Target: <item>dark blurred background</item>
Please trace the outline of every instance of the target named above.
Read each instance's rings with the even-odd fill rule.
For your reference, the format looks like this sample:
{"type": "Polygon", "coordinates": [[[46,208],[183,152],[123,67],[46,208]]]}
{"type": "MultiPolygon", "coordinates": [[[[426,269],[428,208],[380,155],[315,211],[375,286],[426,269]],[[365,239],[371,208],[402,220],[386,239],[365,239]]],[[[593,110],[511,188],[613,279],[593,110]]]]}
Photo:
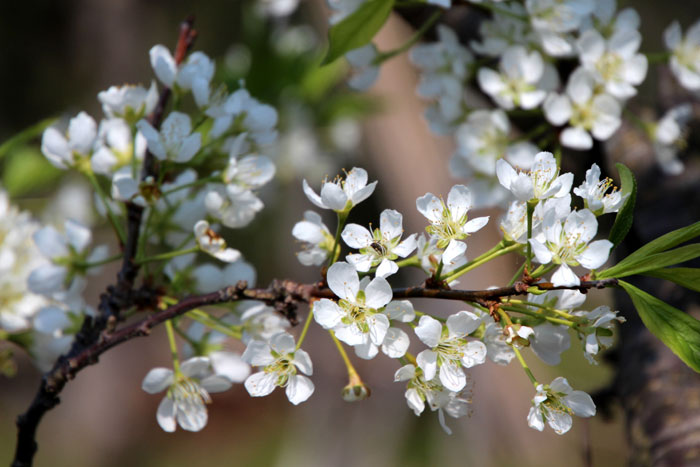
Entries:
{"type": "MultiPolygon", "coordinates": [[[[289,158],[276,185],[264,194],[266,208],[249,228],[232,234],[236,245],[257,268],[260,286],[283,276],[304,281],[316,280],[316,271],[297,264],[290,230],[310,205],[301,192],[300,177],[307,177],[317,186],[324,173],[335,174],[339,167],[363,166],[380,182],[374,196],[350,220],[366,225],[385,207],[404,212],[407,232],[418,231],[425,225],[413,207],[416,198],[428,191],[445,194],[453,183],[446,169],[452,143],[430,135],[422,118],[423,104],[414,96],[417,74],[403,55],[387,64],[368,97],[355,99],[338,83],[343,65],[320,73],[313,67],[322,48],[327,12],[322,1],[302,2],[302,7],[289,19],[267,19],[257,14],[252,1],[189,1],[85,0],[81,1],[2,2],[0,18],[0,142],[44,118],[72,115],[83,109],[96,118],[102,116],[96,93],[114,84],[149,83],[152,77],[147,51],[158,42],[174,48],[179,20],[194,13],[199,34],[195,48],[216,59],[219,77],[231,83],[245,75],[251,94],[282,109],[282,130],[297,129],[299,114],[308,129],[327,135],[340,118],[352,123],[364,117],[361,140],[354,150],[324,151],[324,136],[292,141],[287,149],[297,157],[320,157],[323,174],[289,158]],[[279,47],[290,39],[280,33],[291,23],[310,25],[303,31],[312,42],[291,53],[279,47]]],[[[241,385],[213,397],[207,428],[198,433],[164,433],[156,423],[155,412],[161,397],[148,395],[139,388],[149,368],[170,365],[164,330],[158,328],[149,339],[134,340],[105,354],[98,365],[86,369],[63,391],[61,404],[46,416],[38,431],[37,466],[174,466],[197,465],[303,466],[407,466],[446,465],[502,466],[583,465],[584,452],[591,452],[595,466],[621,466],[627,455],[623,423],[616,406],[611,421],[575,419],[573,431],[560,437],[548,429],[542,434],[527,427],[526,417],[534,391],[516,362],[505,368],[489,363],[469,371],[474,384],[472,417],[447,421],[455,433],[449,437],[440,430],[435,412],[416,418],[404,403],[404,385],[392,382],[397,364],[381,355],[369,363],[354,359],[365,382],[373,389],[369,400],[348,405],[339,395],[347,381],[344,368],[327,334],[314,325],[304,346],[313,359],[316,391],[310,400],[295,408],[279,389],[267,398],[251,399],[241,385]]],[[[16,186],[13,193],[20,204],[41,214],[56,189],[81,182],[64,179],[42,163],[36,145],[8,155],[2,163],[2,184],[8,186],[28,171],[46,182],[27,190],[16,186]],[[36,165],[27,169],[22,162],[34,158],[36,165]]],[[[0,464],[9,464],[14,448],[14,417],[28,406],[41,376],[28,359],[18,358],[18,374],[12,379],[0,377],[0,464]]],[[[591,367],[583,357],[580,343],[574,338],[560,368],[543,366],[530,351],[527,356],[538,379],[547,382],[560,375],[568,378],[574,388],[592,392],[608,384],[613,372],[609,366],[591,367]]],[[[676,17],[686,27],[700,17],[699,1],[662,2],[647,0],[633,3],[642,16],[645,53],[663,51],[662,30],[676,17]]],[[[464,276],[462,287],[475,289],[500,284],[512,275],[515,266],[502,259],[487,270],[464,276]]],[[[412,33],[409,24],[395,15],[377,38],[382,50],[398,46],[412,33]]],[[[475,256],[491,247],[498,235],[496,220],[469,241],[469,256],[475,256]]],[[[654,106],[658,79],[652,69],[638,99],[639,105],[654,106]]],[[[108,269],[90,285],[86,299],[92,304],[116,271],[108,269]]],[[[446,314],[460,310],[459,305],[416,302],[416,307],[446,314]]],[[[595,292],[586,305],[591,308],[611,299],[605,292],[595,292]]],[[[109,232],[97,230],[100,241],[110,241],[109,232]]],[[[65,214],[74,216],[81,207],[72,206],[65,214]]]]}

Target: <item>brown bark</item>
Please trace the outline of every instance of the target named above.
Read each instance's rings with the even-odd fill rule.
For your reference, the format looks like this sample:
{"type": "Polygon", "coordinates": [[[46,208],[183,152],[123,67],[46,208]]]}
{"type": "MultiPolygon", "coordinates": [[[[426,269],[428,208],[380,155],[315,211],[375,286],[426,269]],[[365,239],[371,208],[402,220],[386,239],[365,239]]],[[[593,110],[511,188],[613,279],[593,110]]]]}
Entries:
{"type": "MultiPolygon", "coordinates": [[[[700,375],[687,366],[645,328],[626,294],[619,290],[615,294],[616,306],[628,321],[620,327],[620,343],[614,358],[617,363],[617,375],[611,391],[620,401],[625,414],[629,449],[629,466],[683,466],[700,465],[700,375]]],[[[700,219],[700,169],[696,160],[688,158],[685,172],[679,176],[672,177],[664,176],[653,162],[653,150],[639,130],[624,128],[608,147],[610,155],[628,165],[635,171],[639,190],[633,228],[615,256],[619,259],[664,233],[690,224],[700,219]]],[[[630,282],[675,307],[700,317],[700,302],[698,294],[670,283],[653,278],[637,277],[630,282]]],[[[692,140],[687,155],[696,157],[697,149],[692,140]]]]}

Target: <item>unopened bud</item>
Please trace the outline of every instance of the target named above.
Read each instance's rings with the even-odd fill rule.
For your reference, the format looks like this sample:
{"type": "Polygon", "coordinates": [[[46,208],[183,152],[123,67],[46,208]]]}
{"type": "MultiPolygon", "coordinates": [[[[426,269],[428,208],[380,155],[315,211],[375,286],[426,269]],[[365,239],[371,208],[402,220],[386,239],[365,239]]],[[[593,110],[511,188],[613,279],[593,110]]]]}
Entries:
{"type": "Polygon", "coordinates": [[[342,395],[343,399],[348,402],[353,402],[366,399],[371,395],[371,391],[355,372],[350,374],[350,382],[343,388],[342,395]]]}

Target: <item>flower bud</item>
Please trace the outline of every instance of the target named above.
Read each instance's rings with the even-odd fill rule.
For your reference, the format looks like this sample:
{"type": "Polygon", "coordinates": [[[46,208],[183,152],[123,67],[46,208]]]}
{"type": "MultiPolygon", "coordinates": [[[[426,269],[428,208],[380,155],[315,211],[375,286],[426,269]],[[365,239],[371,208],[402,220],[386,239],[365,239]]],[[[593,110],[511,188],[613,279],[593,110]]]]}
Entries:
{"type": "Polygon", "coordinates": [[[350,402],[354,402],[366,399],[371,395],[371,391],[369,387],[365,385],[362,381],[358,381],[360,382],[356,384],[351,383],[344,387],[342,392],[342,396],[345,401],[350,402]]]}

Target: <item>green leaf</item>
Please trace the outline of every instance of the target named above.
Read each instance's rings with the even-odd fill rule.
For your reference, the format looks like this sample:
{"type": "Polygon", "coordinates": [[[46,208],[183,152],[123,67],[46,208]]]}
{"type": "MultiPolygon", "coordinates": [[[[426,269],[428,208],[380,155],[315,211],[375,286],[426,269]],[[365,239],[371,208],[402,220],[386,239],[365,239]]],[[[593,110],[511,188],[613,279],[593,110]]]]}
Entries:
{"type": "Polygon", "coordinates": [[[322,65],[332,62],[347,52],[368,44],[385,23],[394,5],[394,0],[369,0],[362,4],[359,8],[339,22],[329,28],[329,49],[323,61],[322,65]]]}
{"type": "Polygon", "coordinates": [[[700,268],[687,268],[679,267],[677,268],[670,268],[658,269],[645,272],[644,275],[650,276],[671,281],[681,286],[694,291],[700,292],[700,268]]]}
{"type": "Polygon", "coordinates": [[[613,244],[612,249],[616,248],[624,238],[632,227],[634,206],[635,206],[637,190],[636,181],[632,172],[623,164],[617,162],[616,166],[620,177],[621,183],[620,191],[623,196],[628,195],[626,199],[616,216],[615,221],[610,233],[609,239],[613,244]]]}
{"type": "Polygon", "coordinates": [[[700,322],[695,318],[624,281],[619,281],[619,285],[625,290],[632,300],[637,311],[646,327],[678,356],[684,362],[696,372],[700,372],[700,322]]]}
{"type": "Polygon", "coordinates": [[[23,130],[4,142],[0,147],[0,159],[1,159],[16,149],[42,134],[46,128],[58,120],[55,118],[47,118],[23,130]]]}
{"type": "Polygon", "coordinates": [[[700,256],[700,244],[691,244],[671,250],[642,257],[635,258],[633,261],[628,261],[622,262],[596,275],[596,277],[602,279],[614,277],[620,278],[636,274],[641,274],[653,270],[658,269],[677,264],[694,259],[700,256]]]}
{"type": "MultiPolygon", "coordinates": [[[[602,278],[616,277],[616,274],[646,259],[646,257],[669,249],[694,238],[700,236],[700,221],[690,225],[666,234],[650,242],[631,254],[614,266],[606,270],[597,273],[595,277],[602,278]]],[[[666,264],[666,266],[679,263],[682,261],[677,261],[674,263],[666,264]]],[[[655,266],[654,269],[664,266],[655,266]]]]}
{"type": "Polygon", "coordinates": [[[51,165],[48,161],[36,148],[26,146],[13,151],[11,155],[6,159],[2,175],[2,184],[11,197],[23,196],[29,193],[50,188],[51,183],[58,179],[64,173],[51,165]]]}

